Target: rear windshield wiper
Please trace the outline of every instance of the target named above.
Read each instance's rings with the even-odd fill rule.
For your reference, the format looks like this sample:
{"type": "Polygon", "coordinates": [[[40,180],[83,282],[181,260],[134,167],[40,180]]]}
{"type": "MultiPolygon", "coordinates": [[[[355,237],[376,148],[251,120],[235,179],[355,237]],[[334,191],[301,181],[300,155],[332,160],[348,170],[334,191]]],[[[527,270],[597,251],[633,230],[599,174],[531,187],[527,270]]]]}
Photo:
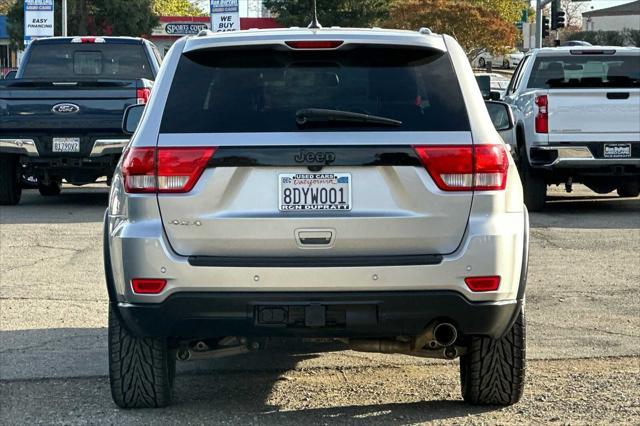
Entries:
{"type": "Polygon", "coordinates": [[[402,121],[384,117],[347,111],[315,108],[300,109],[296,113],[296,121],[299,126],[302,126],[313,123],[326,123],[339,122],[340,124],[349,123],[358,123],[375,125],[394,126],[402,126],[402,121]]]}

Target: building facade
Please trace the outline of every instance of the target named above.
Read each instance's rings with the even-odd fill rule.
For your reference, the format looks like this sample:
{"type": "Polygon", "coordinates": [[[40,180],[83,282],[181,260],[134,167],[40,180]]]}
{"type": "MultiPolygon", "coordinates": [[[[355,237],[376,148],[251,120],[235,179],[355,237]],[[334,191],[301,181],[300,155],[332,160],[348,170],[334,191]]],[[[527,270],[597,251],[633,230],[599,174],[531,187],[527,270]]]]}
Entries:
{"type": "Polygon", "coordinates": [[[640,30],[640,0],[612,7],[582,13],[583,21],[583,31],[619,31],[627,28],[630,29],[640,30]]]}

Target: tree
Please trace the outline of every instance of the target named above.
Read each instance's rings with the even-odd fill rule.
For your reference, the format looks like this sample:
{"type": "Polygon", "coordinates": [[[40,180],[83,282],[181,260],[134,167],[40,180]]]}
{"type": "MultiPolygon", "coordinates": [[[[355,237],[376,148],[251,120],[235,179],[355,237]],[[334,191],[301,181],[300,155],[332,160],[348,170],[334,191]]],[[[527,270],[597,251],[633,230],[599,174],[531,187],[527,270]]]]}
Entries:
{"type": "Polygon", "coordinates": [[[520,16],[523,6],[518,2],[519,14],[515,13],[516,8],[511,8],[512,0],[403,0],[394,3],[390,11],[390,17],[386,22],[386,26],[408,29],[415,29],[426,26],[435,32],[448,34],[456,38],[467,54],[468,58],[472,61],[483,52],[487,50],[497,53],[503,52],[506,47],[515,45],[517,37],[517,32],[514,24],[520,16]]]}
{"type": "Polygon", "coordinates": [[[153,10],[156,15],[165,16],[199,16],[204,15],[202,10],[191,2],[187,0],[155,0],[153,6],[153,10]]]}
{"type": "MultiPolygon", "coordinates": [[[[68,0],[68,35],[120,35],[139,36],[151,33],[152,28],[158,25],[158,18],[154,13],[152,9],[153,0],[68,0]]],[[[15,0],[13,4],[8,11],[7,18],[9,36],[13,48],[23,48],[24,26],[24,0],[15,0]]],[[[54,0],[55,17],[54,22],[55,26],[54,31],[55,35],[61,35],[61,0],[54,0]]]]}
{"type": "MultiPolygon", "coordinates": [[[[370,27],[378,24],[387,18],[392,0],[318,0],[318,17],[321,24],[325,26],[360,27],[370,27]]],[[[305,27],[311,22],[312,14],[312,0],[264,0],[264,6],[270,10],[273,15],[277,17],[278,22],[285,26],[296,26],[305,27]]]]}
{"type": "Polygon", "coordinates": [[[0,0],[0,15],[6,15],[15,2],[15,0],[0,0]]]}

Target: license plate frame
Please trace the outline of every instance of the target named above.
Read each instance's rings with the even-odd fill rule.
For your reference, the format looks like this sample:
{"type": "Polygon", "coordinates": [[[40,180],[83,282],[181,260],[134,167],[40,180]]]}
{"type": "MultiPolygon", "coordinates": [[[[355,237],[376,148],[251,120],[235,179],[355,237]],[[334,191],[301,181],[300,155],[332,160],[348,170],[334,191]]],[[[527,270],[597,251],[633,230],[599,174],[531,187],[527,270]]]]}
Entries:
{"type": "Polygon", "coordinates": [[[282,173],[278,175],[278,209],[282,212],[319,211],[350,211],[352,207],[352,178],[351,173],[311,173],[282,173]],[[289,194],[284,192],[289,189],[289,194]]]}
{"type": "Polygon", "coordinates": [[[52,143],[52,152],[59,153],[80,153],[80,138],[67,137],[65,138],[53,138],[52,143]]]}
{"type": "Polygon", "coordinates": [[[632,158],[632,147],[630,143],[608,143],[604,145],[603,154],[604,158],[611,159],[617,159],[632,158]]]}

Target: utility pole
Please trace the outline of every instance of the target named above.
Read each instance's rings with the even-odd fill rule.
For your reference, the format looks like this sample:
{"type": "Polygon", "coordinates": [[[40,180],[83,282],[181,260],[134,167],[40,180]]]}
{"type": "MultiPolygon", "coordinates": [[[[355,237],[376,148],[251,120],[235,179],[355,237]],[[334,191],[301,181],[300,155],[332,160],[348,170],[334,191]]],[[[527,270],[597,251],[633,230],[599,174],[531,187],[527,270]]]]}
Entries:
{"type": "Polygon", "coordinates": [[[67,0],[62,0],[62,36],[64,37],[68,36],[68,32],[67,27],[68,29],[67,22],[67,0]]]}

